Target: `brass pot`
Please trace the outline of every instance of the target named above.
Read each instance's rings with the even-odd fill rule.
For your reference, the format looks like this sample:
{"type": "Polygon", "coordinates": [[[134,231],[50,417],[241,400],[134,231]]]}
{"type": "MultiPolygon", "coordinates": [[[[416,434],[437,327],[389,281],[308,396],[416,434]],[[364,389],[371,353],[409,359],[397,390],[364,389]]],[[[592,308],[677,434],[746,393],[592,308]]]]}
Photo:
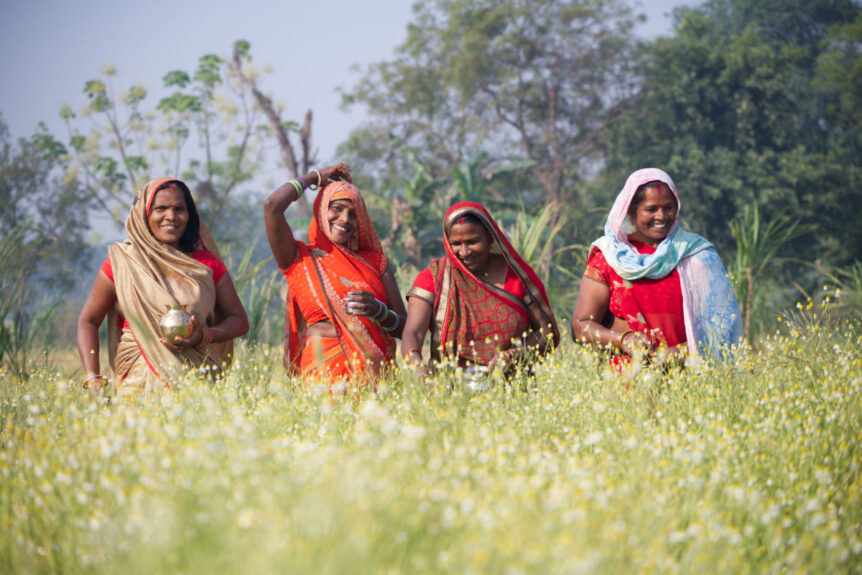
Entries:
{"type": "Polygon", "coordinates": [[[162,335],[167,341],[171,342],[178,336],[184,339],[189,337],[192,332],[191,315],[185,311],[184,306],[178,305],[171,305],[169,311],[167,311],[161,319],[159,325],[160,331],[162,335]]]}

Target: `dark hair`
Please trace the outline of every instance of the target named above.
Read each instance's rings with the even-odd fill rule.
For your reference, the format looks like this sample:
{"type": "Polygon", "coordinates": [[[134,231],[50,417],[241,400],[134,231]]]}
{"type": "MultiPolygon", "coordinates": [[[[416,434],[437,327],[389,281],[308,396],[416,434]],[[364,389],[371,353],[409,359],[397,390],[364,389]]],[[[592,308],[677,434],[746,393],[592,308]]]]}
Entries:
{"type": "Polygon", "coordinates": [[[679,202],[667,183],[660,180],[654,180],[638,186],[629,206],[628,215],[634,217],[636,210],[644,198],[645,190],[652,187],[665,187],[670,191],[675,203],[677,210],[679,209],[679,202]]]}
{"type": "Polygon", "coordinates": [[[452,227],[457,224],[475,224],[480,226],[488,236],[494,238],[480,217],[473,213],[467,212],[451,222],[446,232],[447,238],[452,227]]]}
{"type": "Polygon", "coordinates": [[[179,249],[184,253],[189,254],[193,252],[198,245],[199,241],[200,227],[200,221],[194,200],[189,189],[185,183],[179,180],[170,180],[158,187],[153,197],[161,190],[176,186],[182,192],[186,206],[189,215],[189,219],[185,230],[179,241],[179,249]]]}

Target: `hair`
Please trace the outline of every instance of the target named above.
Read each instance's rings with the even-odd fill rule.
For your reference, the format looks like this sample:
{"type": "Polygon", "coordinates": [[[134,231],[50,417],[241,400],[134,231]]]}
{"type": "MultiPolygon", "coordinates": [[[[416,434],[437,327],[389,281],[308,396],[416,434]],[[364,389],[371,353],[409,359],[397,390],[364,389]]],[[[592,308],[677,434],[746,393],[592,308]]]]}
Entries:
{"type": "Polygon", "coordinates": [[[481,226],[487,233],[484,222],[476,215],[472,213],[468,212],[459,217],[454,221],[450,223],[449,229],[446,234],[451,230],[451,227],[457,224],[469,223],[470,224],[477,224],[481,226]]]}
{"type": "Polygon", "coordinates": [[[170,180],[158,187],[154,195],[160,191],[172,187],[176,187],[182,192],[189,216],[188,222],[185,230],[179,241],[179,249],[184,253],[189,254],[193,252],[198,245],[200,233],[200,221],[197,209],[193,198],[189,189],[185,183],[179,180],[170,180]]]}
{"type": "Polygon", "coordinates": [[[646,189],[654,187],[664,187],[671,191],[671,194],[674,200],[677,210],[679,209],[679,202],[667,183],[660,180],[654,180],[639,186],[636,191],[629,205],[628,215],[634,218],[637,208],[643,201],[646,189]]]}

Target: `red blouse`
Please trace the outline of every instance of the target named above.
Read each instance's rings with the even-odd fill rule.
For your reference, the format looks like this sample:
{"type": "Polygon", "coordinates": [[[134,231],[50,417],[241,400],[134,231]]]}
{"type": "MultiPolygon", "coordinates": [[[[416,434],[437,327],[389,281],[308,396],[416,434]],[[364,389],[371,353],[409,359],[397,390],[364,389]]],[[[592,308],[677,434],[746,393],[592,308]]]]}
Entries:
{"type": "MultiPolygon", "coordinates": [[[[504,290],[522,300],[526,297],[527,291],[523,283],[511,268],[507,266],[507,271],[503,286],[504,290]]],[[[436,294],[435,282],[431,272],[430,268],[426,268],[418,274],[412,286],[417,287],[436,294]]],[[[427,302],[433,306],[434,302],[427,302]]]]}
{"type": "MultiPolygon", "coordinates": [[[[610,289],[609,309],[613,315],[626,321],[630,329],[645,332],[657,343],[674,346],[687,341],[684,319],[682,295],[679,273],[676,269],[661,279],[640,279],[632,281],[625,280],[619,276],[607,262],[599,248],[593,248],[590,254],[587,267],[584,274],[587,278],[607,285],[610,289]]],[[[640,254],[652,254],[655,248],[629,237],[629,242],[640,254]]]]}

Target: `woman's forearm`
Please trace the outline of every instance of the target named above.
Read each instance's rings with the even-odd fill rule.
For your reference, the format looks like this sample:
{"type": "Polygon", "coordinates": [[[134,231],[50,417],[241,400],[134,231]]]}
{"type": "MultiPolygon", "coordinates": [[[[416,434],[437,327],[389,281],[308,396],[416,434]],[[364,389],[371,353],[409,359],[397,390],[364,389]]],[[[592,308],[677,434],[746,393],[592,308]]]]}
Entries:
{"type": "Polygon", "coordinates": [[[403,358],[408,364],[413,365],[421,364],[423,360],[421,351],[424,340],[416,334],[405,330],[402,334],[401,352],[403,358]]]}
{"type": "Polygon", "coordinates": [[[86,320],[79,320],[77,330],[77,345],[79,353],[85,373],[85,377],[100,375],[100,346],[98,330],[97,326],[86,320]]]}
{"type": "Polygon", "coordinates": [[[211,335],[211,342],[220,342],[229,341],[246,334],[249,329],[248,321],[246,316],[230,316],[223,319],[220,323],[208,328],[211,335]]]}
{"type": "Polygon", "coordinates": [[[647,334],[629,329],[619,331],[608,328],[591,319],[579,320],[573,319],[572,323],[573,333],[576,342],[591,343],[601,346],[614,348],[628,355],[639,349],[653,350],[653,343],[647,334]]]}
{"type": "Polygon", "coordinates": [[[618,347],[618,339],[622,332],[617,332],[592,319],[572,319],[572,329],[575,341],[583,343],[592,343],[604,346],[618,347]]]}

